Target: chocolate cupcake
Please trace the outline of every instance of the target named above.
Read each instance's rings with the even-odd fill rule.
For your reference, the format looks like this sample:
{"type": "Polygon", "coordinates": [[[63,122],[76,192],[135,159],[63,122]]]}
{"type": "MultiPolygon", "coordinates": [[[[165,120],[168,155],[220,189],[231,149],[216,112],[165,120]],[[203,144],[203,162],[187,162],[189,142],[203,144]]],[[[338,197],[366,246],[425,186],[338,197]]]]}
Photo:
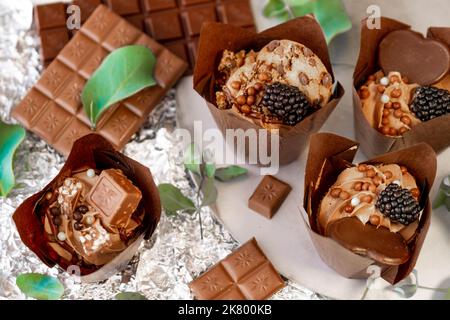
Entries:
{"type": "Polygon", "coordinates": [[[85,281],[100,281],[121,270],[136,252],[143,238],[147,238],[152,234],[159,220],[161,210],[158,192],[148,169],[117,152],[105,139],[94,134],[84,137],[76,142],[65,165],[57,177],[39,193],[26,200],[16,211],[13,217],[22,240],[32,250],[49,266],[57,265],[66,270],[77,266],[85,281]]]}
{"type": "MultiPolygon", "coordinates": [[[[434,37],[430,31],[427,38],[411,30],[409,26],[387,18],[381,18],[382,29],[368,30],[364,19],[362,23],[360,56],[354,74],[354,108],[356,136],[366,154],[370,156],[396,150],[422,142],[428,143],[438,152],[450,145],[450,52],[449,43],[445,37],[434,37]]],[[[450,29],[439,29],[439,34],[450,34],[450,29]]]]}
{"type": "Polygon", "coordinates": [[[305,176],[305,185],[304,206],[309,218],[309,234],[320,256],[327,264],[345,277],[354,278],[368,278],[368,266],[375,265],[381,267],[381,276],[390,283],[395,283],[406,277],[413,269],[429,226],[431,210],[428,195],[436,174],[436,157],[431,147],[423,143],[395,152],[387,154],[357,165],[351,164],[358,148],[356,142],[331,134],[322,133],[312,136],[305,176]]]}
{"type": "MultiPolygon", "coordinates": [[[[338,103],[344,92],[341,85],[334,80],[326,43],[319,24],[312,16],[304,16],[259,33],[224,24],[205,23],[201,33],[198,60],[194,76],[194,88],[206,100],[208,107],[224,136],[227,129],[259,130],[264,128],[268,131],[266,147],[270,147],[271,135],[277,135],[280,139],[279,148],[280,164],[286,164],[295,160],[306,147],[310,136],[319,130],[338,103]]],[[[257,135],[259,149],[261,136],[257,135]]],[[[248,147],[245,154],[248,156],[248,147]]]]}

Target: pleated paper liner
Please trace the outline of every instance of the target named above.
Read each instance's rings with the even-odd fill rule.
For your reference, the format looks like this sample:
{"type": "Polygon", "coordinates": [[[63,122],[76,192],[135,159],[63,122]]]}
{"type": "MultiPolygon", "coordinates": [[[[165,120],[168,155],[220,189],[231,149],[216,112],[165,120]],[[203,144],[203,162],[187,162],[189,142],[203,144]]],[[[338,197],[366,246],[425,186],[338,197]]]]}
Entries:
{"type": "Polygon", "coordinates": [[[60,258],[58,254],[48,245],[45,236],[43,220],[36,208],[47,192],[62,184],[65,179],[71,176],[73,172],[83,168],[91,168],[100,170],[111,169],[120,169],[142,193],[142,198],[139,206],[143,208],[145,214],[139,234],[131,240],[128,247],[108,263],[98,268],[81,268],[81,278],[83,282],[96,282],[105,280],[125,268],[137,251],[142,241],[149,238],[153,233],[159,221],[161,213],[161,205],[158,191],[151,174],[150,169],[116,151],[112,145],[100,135],[90,134],[76,141],[65,164],[59,173],[43,190],[24,201],[14,213],[13,218],[20,236],[25,245],[31,250],[49,267],[57,265],[64,270],[68,270],[70,263],[60,258]]]}
{"type": "MultiPolygon", "coordinates": [[[[298,42],[310,48],[322,61],[334,79],[326,42],[321,27],[313,16],[306,16],[301,18],[294,19],[288,22],[259,33],[249,30],[229,25],[216,23],[205,23],[202,28],[200,39],[198,57],[194,75],[194,89],[205,99],[206,104],[219,128],[225,136],[226,129],[241,129],[245,130],[252,129],[257,130],[264,129],[261,120],[248,117],[231,110],[220,110],[215,104],[215,97],[214,86],[217,69],[222,54],[225,49],[236,52],[244,49],[248,51],[252,49],[258,51],[273,40],[280,40],[285,39],[298,42]]],[[[279,129],[280,143],[279,148],[280,164],[287,164],[297,159],[302,152],[308,145],[311,134],[318,132],[337,105],[344,94],[344,90],[340,83],[336,82],[333,96],[327,105],[316,111],[295,126],[281,125],[279,129]]],[[[271,132],[267,134],[267,154],[270,155],[271,132]]],[[[248,158],[248,148],[247,147],[244,154],[240,155],[248,158]]],[[[259,134],[258,136],[258,155],[259,153],[259,134]]]]}
{"type": "Polygon", "coordinates": [[[396,266],[382,264],[362,255],[358,255],[340,245],[334,240],[320,234],[317,219],[321,201],[329,189],[335,182],[339,174],[347,167],[351,166],[355,155],[359,147],[358,143],[343,137],[328,133],[320,133],[312,136],[305,173],[304,206],[309,218],[308,232],[319,255],[326,264],[343,276],[349,278],[369,278],[368,267],[375,264],[381,268],[381,277],[393,285],[405,278],[413,269],[416,263],[430,224],[431,216],[431,209],[429,197],[429,193],[435,178],[437,166],[436,155],[431,147],[424,143],[417,144],[408,148],[385,154],[364,162],[368,164],[397,164],[406,166],[414,177],[421,192],[420,205],[423,210],[420,219],[418,228],[414,237],[407,243],[411,254],[409,260],[403,264],[396,266]]]}
{"type": "MultiPolygon", "coordinates": [[[[385,36],[393,31],[412,28],[410,26],[398,21],[384,17],[381,17],[381,29],[369,29],[367,26],[367,18],[361,22],[361,46],[358,61],[354,71],[353,80],[353,90],[354,122],[356,135],[356,139],[361,145],[361,147],[366,156],[371,157],[380,154],[401,149],[422,142],[429,144],[438,154],[450,145],[450,115],[442,116],[429,121],[420,123],[398,138],[386,136],[381,133],[370,125],[363,113],[361,101],[357,93],[357,89],[363,84],[368,77],[381,69],[378,63],[378,48],[380,43],[385,36]]],[[[428,31],[427,37],[435,39],[445,43],[450,46],[450,28],[436,28],[432,27],[428,31]]]]}

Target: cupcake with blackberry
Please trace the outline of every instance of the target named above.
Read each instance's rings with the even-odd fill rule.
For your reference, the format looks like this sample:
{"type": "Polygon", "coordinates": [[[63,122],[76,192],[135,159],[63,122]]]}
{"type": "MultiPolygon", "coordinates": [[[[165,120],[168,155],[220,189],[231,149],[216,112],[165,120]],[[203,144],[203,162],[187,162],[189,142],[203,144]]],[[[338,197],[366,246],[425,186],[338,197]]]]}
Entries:
{"type": "Polygon", "coordinates": [[[419,203],[420,192],[414,177],[406,167],[395,164],[383,164],[375,165],[361,164],[346,169],[339,174],[337,180],[329,190],[321,202],[318,218],[318,222],[323,234],[334,239],[347,248],[358,254],[366,254],[381,263],[392,265],[398,265],[408,261],[410,254],[407,244],[414,236],[417,229],[421,211],[419,203]],[[357,225],[370,231],[373,237],[369,250],[366,246],[367,238],[354,238],[354,234],[340,231],[346,225],[357,225]],[[386,246],[381,239],[389,240],[391,244],[386,246]]]}
{"type": "Polygon", "coordinates": [[[263,127],[276,128],[281,125],[294,126],[314,112],[327,104],[332,96],[333,78],[317,55],[310,49],[302,44],[289,40],[273,40],[258,52],[243,50],[237,53],[225,50],[218,68],[219,78],[217,82],[216,103],[220,109],[230,109],[244,116],[260,120],[263,127]]]}
{"type": "MultiPolygon", "coordinates": [[[[194,87],[199,94],[205,98],[208,107],[223,134],[229,129],[239,129],[256,131],[258,141],[254,141],[259,155],[265,152],[258,152],[261,145],[269,147],[274,144],[273,139],[279,139],[279,164],[286,164],[295,160],[306,147],[310,136],[319,130],[338,103],[344,92],[341,85],[335,81],[329,58],[327,45],[320,26],[312,16],[301,17],[260,33],[225,24],[205,23],[201,31],[198,59],[194,76],[194,87]],[[267,142],[260,143],[260,139],[267,139],[267,142]],[[261,135],[260,130],[264,130],[266,135],[261,135]]],[[[249,148],[245,148],[247,160],[249,148]]]]}
{"type": "Polygon", "coordinates": [[[333,134],[321,133],[312,135],[308,159],[305,170],[305,190],[303,204],[310,222],[306,229],[319,255],[326,264],[347,278],[368,278],[371,272],[369,267],[373,265],[379,267],[381,277],[393,284],[402,280],[413,270],[429,227],[431,219],[431,207],[429,199],[429,193],[435,178],[437,166],[436,155],[431,147],[423,143],[391,153],[385,154],[356,165],[351,164],[358,150],[358,143],[333,134]]]}
{"type": "Polygon", "coordinates": [[[426,38],[420,33],[411,30],[409,26],[395,20],[381,17],[381,28],[372,30],[367,27],[366,20],[362,21],[361,46],[359,57],[354,73],[354,111],[356,136],[367,156],[371,156],[401,149],[422,142],[429,143],[437,153],[450,146],[450,28],[430,28],[426,38]]]}

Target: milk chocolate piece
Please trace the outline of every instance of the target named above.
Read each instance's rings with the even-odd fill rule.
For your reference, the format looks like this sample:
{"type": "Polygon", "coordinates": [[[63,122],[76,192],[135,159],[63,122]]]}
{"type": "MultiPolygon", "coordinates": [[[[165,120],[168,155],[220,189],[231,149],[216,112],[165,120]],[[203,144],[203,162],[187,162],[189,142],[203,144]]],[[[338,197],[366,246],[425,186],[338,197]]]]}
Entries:
{"type": "Polygon", "coordinates": [[[408,261],[410,254],[409,249],[403,237],[398,233],[390,232],[388,228],[382,227],[377,228],[369,223],[364,225],[357,217],[349,217],[336,220],[329,225],[327,229],[327,235],[346,248],[358,254],[367,256],[375,260],[388,265],[399,265],[408,261]]]}
{"type": "Polygon", "coordinates": [[[114,169],[108,169],[102,171],[97,182],[93,187],[87,197],[86,201],[100,212],[103,225],[115,228],[118,228],[127,226],[131,216],[138,206],[142,196],[141,192],[120,170],[114,169]]]}
{"type": "Polygon", "coordinates": [[[249,200],[249,208],[259,213],[269,219],[273,217],[284,201],[290,192],[291,188],[288,184],[272,176],[266,175],[262,180],[249,200]]]}
{"type": "Polygon", "coordinates": [[[149,47],[158,59],[155,68],[155,75],[158,85],[146,89],[108,109],[102,116],[97,125],[96,133],[100,134],[113,144],[116,149],[122,149],[132,136],[139,128],[160,100],[182,75],[186,68],[186,64],[168,50],[121,18],[103,6],[99,6],[96,10],[45,71],[34,87],[30,90],[25,98],[12,110],[12,116],[20,122],[25,127],[39,136],[64,155],[68,155],[75,140],[92,132],[91,124],[82,107],[81,100],[81,94],[83,87],[107,55],[116,49],[128,45],[137,44],[149,47]]]}
{"type": "MultiPolygon", "coordinates": [[[[161,43],[178,56],[190,64],[189,73],[192,73],[196,61],[198,41],[201,27],[204,21],[211,21],[227,23],[251,29],[255,29],[251,6],[249,0],[122,0],[76,0],[71,3],[77,5],[81,8],[81,17],[82,23],[87,19],[99,4],[104,4],[137,28],[146,33],[161,43]]],[[[42,48],[41,54],[44,61],[49,63],[57,55],[61,48],[74,33],[67,29],[66,24],[67,15],[66,10],[66,5],[62,3],[46,4],[35,7],[35,20],[41,40],[42,48]],[[58,35],[59,41],[48,41],[56,38],[47,37],[50,31],[58,35]]]]}
{"type": "Polygon", "coordinates": [[[269,260],[266,257],[259,247],[254,238],[236,250],[236,251],[214,266],[208,271],[192,282],[188,285],[197,299],[202,300],[261,300],[270,298],[272,295],[285,286],[284,282],[269,260]]]}
{"type": "Polygon", "coordinates": [[[379,62],[385,74],[396,71],[407,77],[411,83],[417,83],[421,85],[430,85],[442,79],[447,73],[450,67],[450,50],[446,45],[439,41],[425,38],[419,33],[409,30],[399,30],[389,33],[381,42],[379,48],[379,62]]]}

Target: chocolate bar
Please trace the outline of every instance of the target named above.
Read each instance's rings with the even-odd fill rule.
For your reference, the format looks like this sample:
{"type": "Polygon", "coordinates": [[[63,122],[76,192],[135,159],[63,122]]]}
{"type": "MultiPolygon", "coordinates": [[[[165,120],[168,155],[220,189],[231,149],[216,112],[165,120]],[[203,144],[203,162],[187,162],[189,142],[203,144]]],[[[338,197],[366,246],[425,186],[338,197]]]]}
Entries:
{"type": "Polygon", "coordinates": [[[259,213],[269,219],[273,217],[284,201],[290,192],[291,188],[288,184],[270,175],[264,177],[249,200],[249,208],[259,213]]]}
{"type": "Polygon", "coordinates": [[[269,298],[286,285],[278,273],[259,247],[254,238],[240,247],[236,251],[214,266],[208,271],[192,282],[189,285],[196,298],[200,300],[263,300],[269,298]]]}
{"type": "Polygon", "coordinates": [[[96,10],[50,65],[36,84],[18,106],[13,109],[12,116],[16,119],[25,127],[39,136],[64,155],[68,155],[75,140],[92,132],[90,120],[82,108],[81,97],[82,90],[87,81],[109,53],[118,48],[131,44],[148,46],[156,56],[155,76],[158,85],[146,89],[108,109],[102,116],[97,125],[96,133],[100,134],[113,144],[116,149],[121,150],[146,119],[148,115],[161,99],[183,74],[187,67],[185,63],[161,45],[137,29],[105,6],[101,5],[96,10]]]}
{"type": "MultiPolygon", "coordinates": [[[[98,5],[102,3],[106,5],[113,11],[123,17],[142,31],[148,34],[191,65],[189,73],[192,73],[196,61],[198,40],[202,24],[206,21],[213,21],[233,24],[239,26],[254,29],[255,27],[249,0],[75,0],[71,3],[79,6],[81,10],[81,21],[84,22],[88,18],[98,5]]],[[[69,16],[66,11],[68,4],[61,3],[40,5],[35,7],[35,21],[41,40],[41,55],[44,62],[48,63],[52,60],[75,33],[66,27],[66,22],[69,16]]]]}

